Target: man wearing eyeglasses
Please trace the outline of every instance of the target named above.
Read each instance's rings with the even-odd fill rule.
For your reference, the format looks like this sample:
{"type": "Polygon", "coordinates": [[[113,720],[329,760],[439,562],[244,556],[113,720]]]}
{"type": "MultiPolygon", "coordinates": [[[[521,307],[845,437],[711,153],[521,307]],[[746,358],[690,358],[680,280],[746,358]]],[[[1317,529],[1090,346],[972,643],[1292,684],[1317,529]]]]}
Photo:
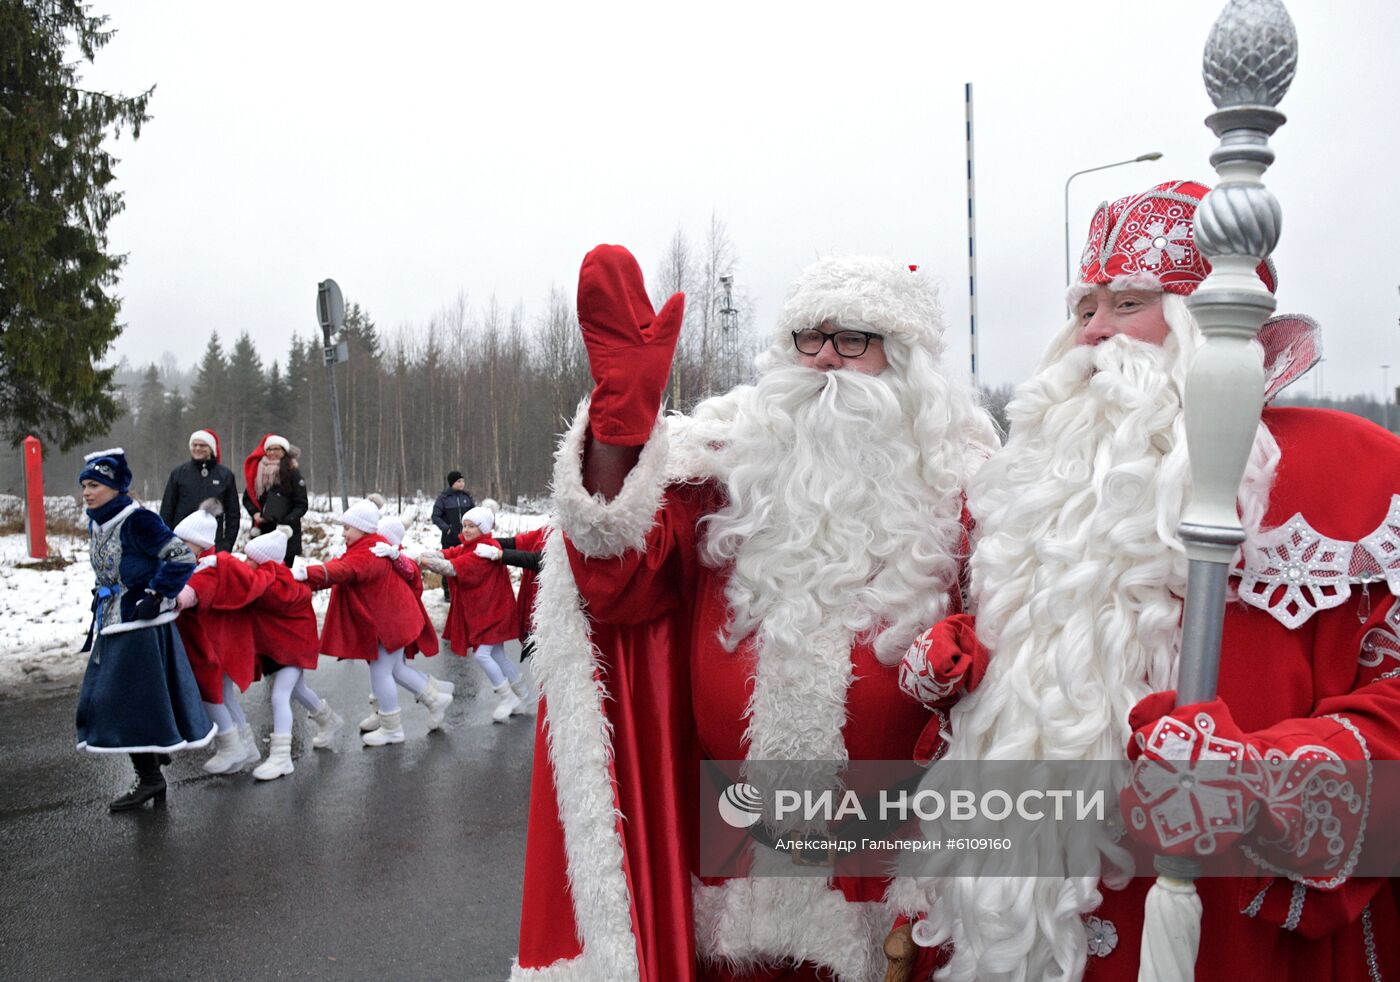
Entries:
{"type": "MultiPolygon", "coordinates": [[[[558,531],[551,535],[536,610],[537,667],[543,688],[531,813],[520,956],[512,978],[794,980],[882,978],[883,942],[900,910],[879,879],[792,877],[692,878],[698,818],[697,759],[828,761],[833,775],[847,759],[909,759],[931,714],[898,689],[897,662],[921,629],[958,607],[963,534],[962,487],[996,442],[993,428],[968,385],[946,371],[941,316],[932,287],[911,268],[884,259],[825,259],[804,270],[787,299],[755,382],[703,403],[688,417],[659,415],[685,302],[678,294],[655,313],[635,259],[619,246],[599,246],[583,261],[577,309],[595,386],[558,450],[554,484],[558,531]]],[[[791,866],[791,856],[753,850],[749,867],[791,866]]]]}

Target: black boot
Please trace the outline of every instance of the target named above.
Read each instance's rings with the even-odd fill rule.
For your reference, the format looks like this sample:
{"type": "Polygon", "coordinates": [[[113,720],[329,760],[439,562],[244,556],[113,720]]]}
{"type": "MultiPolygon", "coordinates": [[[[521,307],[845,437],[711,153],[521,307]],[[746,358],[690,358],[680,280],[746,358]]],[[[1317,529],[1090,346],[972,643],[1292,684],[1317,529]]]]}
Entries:
{"type": "Polygon", "coordinates": [[[161,773],[157,755],[153,753],[132,753],[130,756],[137,775],[137,781],[127,793],[113,800],[108,807],[112,813],[141,807],[147,800],[153,800],[156,806],[164,805],[166,790],[166,783],[161,773]]]}

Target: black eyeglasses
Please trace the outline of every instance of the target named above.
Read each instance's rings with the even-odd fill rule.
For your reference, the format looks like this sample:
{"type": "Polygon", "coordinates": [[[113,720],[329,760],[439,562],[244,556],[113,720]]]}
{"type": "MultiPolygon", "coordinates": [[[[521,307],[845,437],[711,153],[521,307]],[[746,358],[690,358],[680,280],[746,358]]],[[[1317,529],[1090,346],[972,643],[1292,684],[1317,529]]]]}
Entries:
{"type": "Polygon", "coordinates": [[[810,356],[818,355],[829,340],[838,356],[848,358],[859,357],[865,353],[871,340],[883,340],[882,335],[858,330],[845,330],[829,333],[813,329],[792,332],[793,342],[799,353],[810,356]]]}

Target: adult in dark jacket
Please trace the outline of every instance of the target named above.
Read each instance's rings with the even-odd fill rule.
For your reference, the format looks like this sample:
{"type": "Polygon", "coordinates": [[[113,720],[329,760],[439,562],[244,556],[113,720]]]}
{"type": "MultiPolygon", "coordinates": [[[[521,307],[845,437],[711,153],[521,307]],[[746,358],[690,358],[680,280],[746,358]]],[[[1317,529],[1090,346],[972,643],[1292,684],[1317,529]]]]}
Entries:
{"type": "Polygon", "coordinates": [[[288,536],[285,564],[290,568],[302,549],[301,519],[309,507],[305,482],[299,471],[299,450],[280,435],[266,434],[244,461],[245,486],[243,503],[253,522],[252,536],[261,535],[281,527],[288,536]]]}
{"type": "Polygon", "coordinates": [[[211,498],[216,499],[223,508],[219,517],[215,547],[219,551],[233,551],[239,531],[238,495],[235,474],[226,466],[222,465],[220,439],[210,427],[194,431],[189,438],[190,460],[173,469],[167,482],[159,511],[161,519],[168,528],[172,528],[199,508],[202,502],[211,498]]]}
{"type": "Polygon", "coordinates": [[[464,514],[476,505],[470,493],[465,490],[465,480],[461,471],[453,470],[448,473],[447,480],[448,487],[438,495],[432,511],[431,520],[441,533],[441,544],[443,548],[459,545],[464,514]]]}

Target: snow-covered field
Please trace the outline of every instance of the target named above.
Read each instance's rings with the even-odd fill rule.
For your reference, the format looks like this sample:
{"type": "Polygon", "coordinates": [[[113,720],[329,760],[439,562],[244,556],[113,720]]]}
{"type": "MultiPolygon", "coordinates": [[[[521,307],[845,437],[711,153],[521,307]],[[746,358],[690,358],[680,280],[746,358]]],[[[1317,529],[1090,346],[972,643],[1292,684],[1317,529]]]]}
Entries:
{"type": "MultiPolygon", "coordinates": [[[[93,578],[80,503],[73,497],[46,497],[49,515],[48,560],[29,558],[27,540],[22,532],[21,500],[13,496],[0,495],[0,620],[0,693],[11,693],[47,683],[74,683],[82,674],[87,657],[80,652],[89,622],[93,578]]],[[[304,561],[321,561],[344,552],[344,541],[337,511],[309,511],[303,521],[304,561]]],[[[407,530],[404,547],[411,556],[440,546],[439,532],[430,522],[432,500],[407,501],[399,514],[407,530]]],[[[540,526],[545,519],[539,515],[501,511],[493,535],[507,536],[540,526]]],[[[424,603],[440,631],[446,618],[446,605],[435,574],[425,574],[424,603]]],[[[314,601],[318,614],[323,614],[330,592],[318,590],[314,601]]],[[[397,502],[391,498],[383,511],[395,514],[397,502]]],[[[240,550],[249,527],[245,515],[240,550]]]]}

